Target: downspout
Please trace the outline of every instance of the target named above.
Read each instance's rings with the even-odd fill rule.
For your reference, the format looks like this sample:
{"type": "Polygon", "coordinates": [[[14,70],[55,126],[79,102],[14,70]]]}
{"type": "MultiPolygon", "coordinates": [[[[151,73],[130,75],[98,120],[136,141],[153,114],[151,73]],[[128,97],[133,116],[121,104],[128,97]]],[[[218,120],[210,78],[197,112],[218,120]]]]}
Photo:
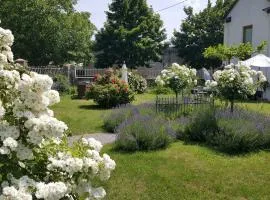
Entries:
{"type": "Polygon", "coordinates": [[[269,58],[270,56],[270,20],[269,16],[270,16],[268,12],[267,16],[268,15],[269,26],[268,31],[269,29],[268,38],[268,45],[267,52],[269,58]]]}

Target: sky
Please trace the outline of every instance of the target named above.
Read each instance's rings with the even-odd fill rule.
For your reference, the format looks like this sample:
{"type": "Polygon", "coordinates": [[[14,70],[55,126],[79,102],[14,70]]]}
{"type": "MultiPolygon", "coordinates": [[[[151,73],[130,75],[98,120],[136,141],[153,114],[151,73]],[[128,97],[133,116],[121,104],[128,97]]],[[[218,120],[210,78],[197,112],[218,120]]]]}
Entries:
{"type": "MultiPolygon", "coordinates": [[[[184,6],[192,6],[195,12],[199,12],[201,9],[205,8],[207,4],[207,0],[188,0],[181,4],[166,10],[159,12],[160,16],[164,23],[164,26],[167,32],[167,39],[170,39],[173,35],[174,29],[179,30],[180,28],[181,21],[185,18],[185,14],[183,10],[184,6]]],[[[75,8],[79,11],[87,11],[91,13],[91,22],[94,23],[99,30],[103,25],[106,20],[106,16],[105,11],[109,10],[108,9],[108,5],[113,1],[109,0],[78,0],[78,3],[75,8]]],[[[153,6],[154,11],[158,11],[162,9],[178,3],[184,0],[147,0],[148,4],[153,6]]],[[[213,2],[216,0],[210,0],[213,2]]]]}

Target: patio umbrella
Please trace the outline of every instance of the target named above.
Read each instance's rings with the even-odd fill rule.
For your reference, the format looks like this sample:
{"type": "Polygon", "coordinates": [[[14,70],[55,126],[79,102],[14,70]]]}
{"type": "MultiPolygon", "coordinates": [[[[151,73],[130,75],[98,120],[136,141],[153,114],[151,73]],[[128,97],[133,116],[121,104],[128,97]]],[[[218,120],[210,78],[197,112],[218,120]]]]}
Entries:
{"type": "MultiPolygon", "coordinates": [[[[251,67],[253,69],[257,71],[262,71],[263,73],[266,77],[269,83],[270,77],[270,58],[262,54],[259,54],[245,61],[241,61],[240,64],[246,65],[251,67]]],[[[264,92],[264,98],[268,100],[270,100],[270,89],[268,86],[264,92]]]]}
{"type": "Polygon", "coordinates": [[[251,67],[253,69],[258,71],[262,71],[268,80],[270,80],[270,58],[262,54],[259,54],[245,61],[241,61],[240,64],[246,65],[251,67]]]}

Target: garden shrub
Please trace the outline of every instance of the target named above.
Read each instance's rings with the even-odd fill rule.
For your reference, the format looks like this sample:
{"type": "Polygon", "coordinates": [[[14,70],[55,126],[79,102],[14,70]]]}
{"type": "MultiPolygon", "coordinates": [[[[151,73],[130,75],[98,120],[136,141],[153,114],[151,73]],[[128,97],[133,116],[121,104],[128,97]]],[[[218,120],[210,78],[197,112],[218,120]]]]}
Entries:
{"type": "Polygon", "coordinates": [[[213,137],[209,139],[208,143],[209,143],[213,146],[224,152],[231,153],[231,154],[238,153],[250,152],[251,151],[256,150],[262,147],[261,135],[256,131],[256,127],[252,123],[239,120],[225,120],[227,121],[220,120],[219,123],[219,129],[213,137]]]}
{"type": "Polygon", "coordinates": [[[109,114],[105,116],[104,121],[104,127],[106,131],[111,132],[115,132],[117,127],[131,115],[131,110],[127,108],[118,108],[120,109],[115,109],[110,112],[109,114]]]}
{"type": "Polygon", "coordinates": [[[14,38],[10,30],[5,30],[0,27],[0,184],[0,200],[23,200],[42,199],[46,200],[81,199],[101,199],[105,197],[106,193],[104,189],[100,187],[101,181],[109,180],[111,172],[115,167],[115,162],[106,154],[101,155],[102,144],[92,138],[87,139],[83,138],[72,145],[69,144],[66,132],[68,128],[65,123],[56,119],[53,112],[49,107],[59,102],[60,100],[58,91],[52,90],[53,81],[49,76],[27,71],[21,65],[13,63],[13,55],[11,48],[14,38]]]}
{"type": "Polygon", "coordinates": [[[270,118],[261,114],[246,110],[236,107],[233,113],[227,108],[205,109],[201,109],[196,112],[190,116],[185,129],[181,127],[178,131],[178,138],[183,140],[190,141],[202,142],[211,146],[223,152],[233,154],[244,153],[261,149],[268,149],[270,146],[270,118]]]}
{"type": "Polygon", "coordinates": [[[152,89],[154,90],[152,90],[154,94],[158,95],[163,94],[172,94],[173,92],[170,88],[161,86],[159,85],[157,85],[157,86],[152,89]]]}
{"type": "Polygon", "coordinates": [[[168,87],[173,90],[176,95],[178,98],[178,94],[182,93],[184,90],[192,88],[192,87],[197,85],[196,69],[191,69],[185,65],[181,65],[181,66],[176,63],[173,63],[169,68],[162,70],[160,75],[156,77],[156,81],[157,85],[165,87],[168,87]]]}
{"type": "Polygon", "coordinates": [[[133,91],[129,88],[128,84],[118,78],[119,77],[113,73],[115,72],[111,69],[108,69],[103,76],[97,75],[93,84],[88,87],[88,91],[86,92],[86,96],[88,99],[92,99],[101,107],[106,108],[110,108],[118,106],[122,104],[127,104],[133,101],[134,99],[134,95],[133,91]]]}
{"type": "Polygon", "coordinates": [[[172,140],[175,136],[175,132],[170,127],[166,127],[166,121],[161,119],[150,116],[146,116],[136,115],[122,123],[118,128],[117,131],[119,133],[115,144],[116,149],[126,151],[137,151],[142,150],[146,151],[159,149],[166,148],[170,144],[172,140]]]}
{"type": "Polygon", "coordinates": [[[135,92],[141,94],[145,92],[147,88],[147,82],[145,78],[144,78],[140,75],[133,72],[129,72],[128,75],[128,81],[130,89],[131,89],[135,92]]]}
{"type": "Polygon", "coordinates": [[[70,89],[71,85],[70,84],[67,76],[60,74],[56,74],[58,75],[55,75],[53,79],[54,83],[53,85],[53,89],[57,90],[58,92],[62,94],[66,93],[70,93],[70,89]]]}
{"type": "Polygon", "coordinates": [[[123,105],[119,107],[114,109],[104,117],[104,127],[106,131],[111,132],[115,132],[117,131],[117,127],[126,120],[127,120],[131,117],[137,115],[143,115],[141,116],[148,115],[155,116],[156,114],[154,109],[154,105],[150,104],[143,104],[139,105],[135,105],[137,106],[131,105],[123,105]]]}
{"type": "Polygon", "coordinates": [[[270,130],[270,118],[262,114],[251,111],[246,110],[236,107],[233,114],[227,109],[218,109],[216,112],[216,117],[218,120],[218,131],[215,135],[209,142],[210,144],[215,146],[219,149],[225,152],[232,153],[241,153],[248,152],[260,149],[269,148],[270,130]]]}
{"type": "Polygon", "coordinates": [[[186,126],[185,131],[184,138],[191,141],[204,142],[206,142],[208,138],[212,136],[218,129],[217,122],[217,120],[215,116],[215,110],[213,107],[207,106],[206,107],[202,107],[192,113],[190,119],[190,123],[186,126]]]}

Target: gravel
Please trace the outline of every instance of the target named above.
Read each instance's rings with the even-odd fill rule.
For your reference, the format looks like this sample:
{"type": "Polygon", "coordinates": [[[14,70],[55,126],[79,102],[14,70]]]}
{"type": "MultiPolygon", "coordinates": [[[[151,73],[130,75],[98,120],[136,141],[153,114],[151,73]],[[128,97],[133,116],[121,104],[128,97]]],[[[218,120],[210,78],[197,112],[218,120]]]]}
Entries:
{"type": "Polygon", "coordinates": [[[71,136],[69,139],[69,140],[71,143],[80,139],[83,137],[86,138],[93,138],[99,141],[103,144],[110,144],[114,142],[116,140],[117,134],[107,133],[97,133],[93,134],[81,135],[75,136],[71,136]]]}

